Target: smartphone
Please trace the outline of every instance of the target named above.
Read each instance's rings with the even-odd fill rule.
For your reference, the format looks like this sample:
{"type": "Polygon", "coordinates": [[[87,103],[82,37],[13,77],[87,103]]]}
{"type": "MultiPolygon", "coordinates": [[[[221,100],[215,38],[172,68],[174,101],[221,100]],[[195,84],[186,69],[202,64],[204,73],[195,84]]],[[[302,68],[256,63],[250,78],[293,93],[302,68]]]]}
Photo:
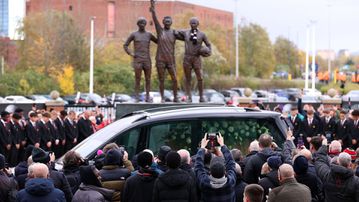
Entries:
{"type": "Polygon", "coordinates": [[[217,140],[217,136],[219,136],[219,133],[217,132],[215,133],[207,133],[207,139],[209,140],[208,145],[209,148],[213,148],[219,146],[220,146],[217,140]]]}

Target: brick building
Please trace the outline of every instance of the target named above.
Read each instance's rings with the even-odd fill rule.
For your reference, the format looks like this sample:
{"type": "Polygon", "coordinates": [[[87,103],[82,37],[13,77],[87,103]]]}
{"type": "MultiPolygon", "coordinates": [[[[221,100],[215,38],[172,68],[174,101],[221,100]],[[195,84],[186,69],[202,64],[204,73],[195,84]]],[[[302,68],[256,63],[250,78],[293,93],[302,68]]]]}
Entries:
{"type": "MultiPolygon", "coordinates": [[[[146,17],[148,20],[148,28],[150,31],[154,31],[154,27],[151,18],[149,10],[150,3],[149,0],[27,0],[26,7],[27,15],[32,13],[49,11],[54,10],[64,11],[72,15],[80,28],[88,34],[90,27],[90,16],[97,16],[95,21],[96,27],[95,32],[96,38],[116,38],[122,40],[131,32],[137,29],[136,22],[139,17],[146,17]]],[[[164,15],[165,16],[172,16],[174,19],[174,27],[178,27],[176,24],[176,17],[190,12],[200,19],[200,28],[204,29],[209,25],[217,25],[227,30],[233,29],[233,13],[216,9],[209,8],[197,5],[190,4],[175,0],[163,0],[157,2],[157,11],[160,22],[164,15]]],[[[184,29],[189,27],[183,27],[184,29]]]]}

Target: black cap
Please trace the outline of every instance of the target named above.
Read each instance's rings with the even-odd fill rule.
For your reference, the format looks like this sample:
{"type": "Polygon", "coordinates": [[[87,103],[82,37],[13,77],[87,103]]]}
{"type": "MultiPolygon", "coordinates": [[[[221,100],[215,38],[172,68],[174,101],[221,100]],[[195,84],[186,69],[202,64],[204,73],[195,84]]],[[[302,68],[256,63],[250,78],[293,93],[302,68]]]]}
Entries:
{"type": "Polygon", "coordinates": [[[164,145],[165,146],[161,146],[158,154],[158,159],[163,162],[165,162],[166,155],[172,150],[171,147],[164,145]]]}
{"type": "Polygon", "coordinates": [[[137,163],[140,167],[145,168],[149,167],[151,166],[153,161],[153,157],[151,153],[147,152],[142,152],[138,154],[137,159],[137,163]]]}
{"type": "Polygon", "coordinates": [[[104,161],[104,165],[122,165],[123,162],[122,161],[123,156],[119,150],[115,149],[110,149],[112,150],[109,150],[106,154],[104,161]]]}
{"type": "Polygon", "coordinates": [[[180,155],[176,152],[174,151],[170,151],[166,156],[166,162],[167,166],[171,169],[177,169],[181,164],[181,159],[180,155]]]}

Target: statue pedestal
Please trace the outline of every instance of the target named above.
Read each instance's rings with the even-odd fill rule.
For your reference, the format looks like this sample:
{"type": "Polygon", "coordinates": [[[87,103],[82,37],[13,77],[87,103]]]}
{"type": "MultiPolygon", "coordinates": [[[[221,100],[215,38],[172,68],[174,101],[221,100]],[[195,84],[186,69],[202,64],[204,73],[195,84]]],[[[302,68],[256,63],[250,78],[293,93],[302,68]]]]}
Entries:
{"type": "Polygon", "coordinates": [[[340,98],[326,98],[322,100],[322,103],[325,108],[330,108],[337,105],[341,105],[342,101],[340,98]]]}
{"type": "Polygon", "coordinates": [[[239,104],[237,105],[240,107],[246,107],[250,108],[255,106],[253,106],[252,98],[248,97],[240,97],[238,100],[239,104]]]}
{"type": "Polygon", "coordinates": [[[64,109],[65,103],[63,101],[59,101],[53,100],[54,101],[49,101],[45,102],[46,110],[49,111],[51,109],[58,111],[58,112],[64,110],[65,108],[64,109]]]}

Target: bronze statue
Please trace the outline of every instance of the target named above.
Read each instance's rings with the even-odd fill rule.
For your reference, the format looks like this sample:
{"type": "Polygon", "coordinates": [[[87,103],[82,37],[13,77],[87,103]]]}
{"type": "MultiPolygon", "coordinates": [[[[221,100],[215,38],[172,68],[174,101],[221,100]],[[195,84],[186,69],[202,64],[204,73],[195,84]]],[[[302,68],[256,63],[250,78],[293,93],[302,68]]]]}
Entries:
{"type": "Polygon", "coordinates": [[[158,74],[159,84],[159,88],[163,104],[165,102],[164,93],[164,85],[165,73],[166,68],[171,77],[172,83],[172,88],[174,97],[173,102],[178,102],[177,95],[177,80],[176,76],[175,53],[175,44],[177,36],[176,31],[171,29],[172,22],[172,18],[169,16],[164,17],[162,22],[164,26],[162,28],[156,15],[155,8],[155,4],[154,0],[151,0],[151,4],[150,11],[152,14],[153,22],[154,22],[157,34],[158,44],[156,56],[156,65],[158,74]]]}
{"type": "Polygon", "coordinates": [[[200,98],[199,102],[204,102],[203,93],[203,88],[202,67],[201,56],[208,57],[211,53],[211,45],[208,40],[207,36],[202,32],[198,30],[199,22],[196,17],[191,18],[189,23],[191,27],[191,29],[183,31],[179,31],[180,38],[185,41],[185,54],[183,64],[184,71],[186,83],[185,82],[186,93],[188,97],[186,102],[192,102],[191,87],[191,73],[193,68],[196,75],[198,83],[198,90],[200,98]],[[205,43],[206,47],[202,47],[203,42],[205,43]]]}
{"type": "Polygon", "coordinates": [[[145,79],[145,86],[146,96],[145,101],[148,102],[150,101],[149,93],[151,86],[151,69],[150,46],[150,42],[152,41],[157,44],[157,38],[151,33],[146,31],[145,28],[147,23],[146,19],[141,17],[137,22],[138,27],[138,31],[134,32],[129,36],[124,45],[124,48],[127,54],[133,57],[133,66],[135,73],[135,96],[137,101],[139,101],[139,91],[141,78],[142,70],[144,71],[145,79]],[[128,47],[133,40],[134,42],[134,53],[131,52],[128,47]]]}

